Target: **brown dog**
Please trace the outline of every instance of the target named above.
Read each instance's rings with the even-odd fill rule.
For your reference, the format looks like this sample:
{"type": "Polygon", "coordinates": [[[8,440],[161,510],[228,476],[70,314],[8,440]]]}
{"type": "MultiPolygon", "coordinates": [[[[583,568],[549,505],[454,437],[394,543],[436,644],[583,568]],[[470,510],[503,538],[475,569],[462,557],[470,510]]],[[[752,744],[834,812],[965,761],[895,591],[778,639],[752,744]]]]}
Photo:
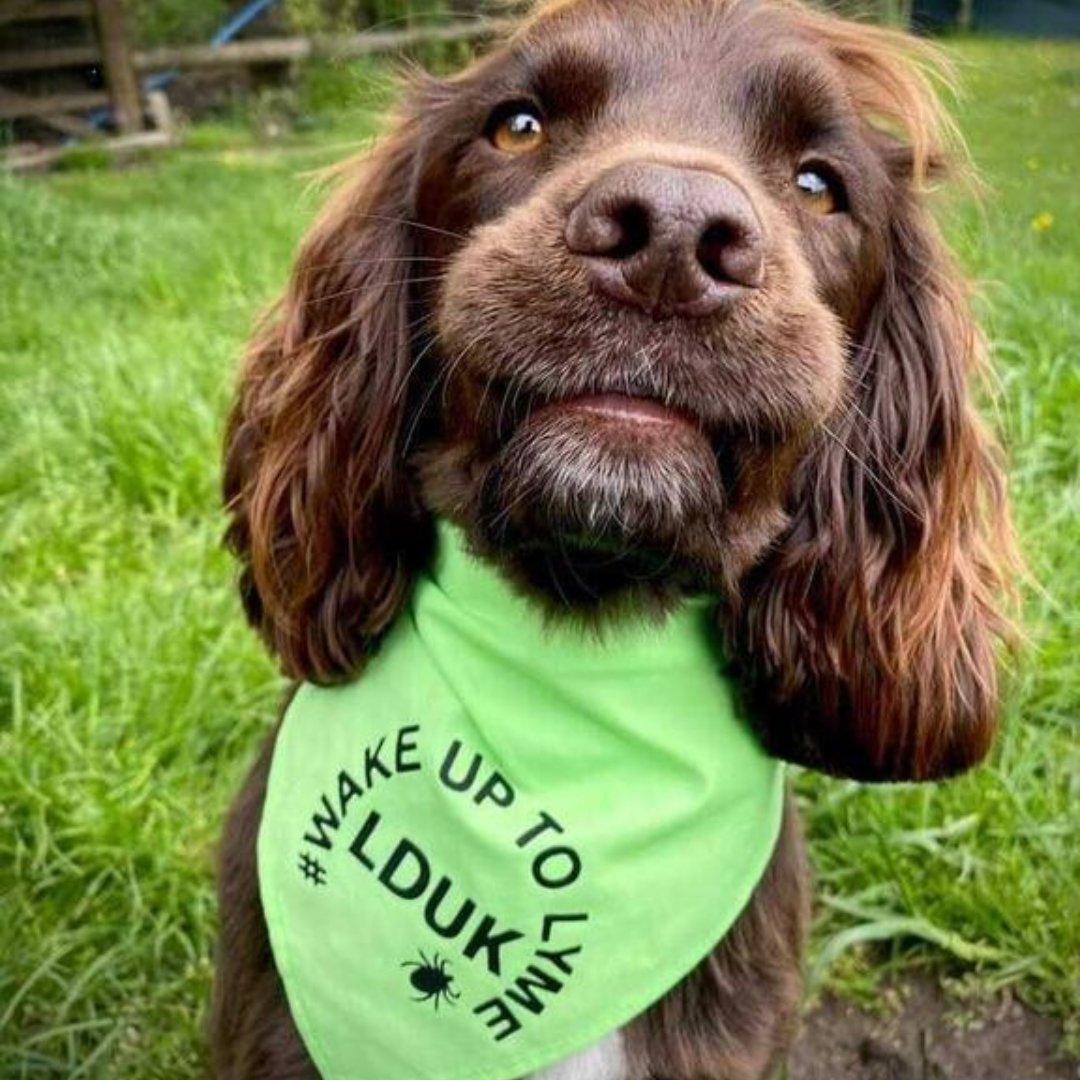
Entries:
{"type": "MultiPolygon", "coordinates": [[[[225,487],[247,611],[291,677],[323,683],[355,678],[401,609],[432,550],[436,514],[462,525],[471,544],[547,611],[601,622],[644,607],[662,616],[689,590],[710,590],[761,739],[775,755],[854,778],[919,780],[955,774],[984,757],[995,729],[997,607],[1010,539],[999,459],[968,398],[979,345],[963,289],[921,202],[921,183],[944,167],[942,115],[906,37],[815,13],[792,0],[560,0],[542,5],[508,43],[451,81],[418,80],[395,130],[360,164],[345,167],[343,187],[304,243],[286,296],[253,345],[229,431],[225,487]]],[[[735,927],[694,974],[625,1030],[546,1076],[595,1080],[750,1080],[767,1076],[783,1058],[796,1028],[809,884],[798,827],[791,812],[769,869],[735,927]]],[[[316,1077],[295,1029],[268,944],[258,893],[254,847],[272,746],[267,747],[229,816],[221,872],[222,941],[211,1029],[216,1075],[223,1080],[316,1077]]]]}

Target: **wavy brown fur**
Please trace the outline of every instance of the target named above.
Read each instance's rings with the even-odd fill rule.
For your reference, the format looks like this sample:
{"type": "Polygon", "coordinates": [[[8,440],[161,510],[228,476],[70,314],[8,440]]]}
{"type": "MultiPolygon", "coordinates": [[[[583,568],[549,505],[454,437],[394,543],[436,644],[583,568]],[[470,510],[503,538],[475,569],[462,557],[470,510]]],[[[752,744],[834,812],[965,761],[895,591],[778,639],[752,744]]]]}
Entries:
{"type": "Polygon", "coordinates": [[[919,195],[925,179],[964,161],[952,124],[934,90],[932,76],[947,82],[952,71],[938,49],[894,31],[838,20],[785,3],[844,65],[853,94],[868,119],[904,133],[907,143],[889,152],[911,180],[891,209],[883,278],[854,352],[851,402],[801,467],[792,490],[794,526],[744,584],[742,615],[733,634],[768,744],[783,757],[865,779],[924,779],[957,773],[984,759],[995,733],[998,710],[998,644],[1013,635],[1001,605],[1019,568],[1009,517],[1001,449],[973,406],[972,390],[986,370],[983,342],[970,314],[968,288],[919,195]]]}

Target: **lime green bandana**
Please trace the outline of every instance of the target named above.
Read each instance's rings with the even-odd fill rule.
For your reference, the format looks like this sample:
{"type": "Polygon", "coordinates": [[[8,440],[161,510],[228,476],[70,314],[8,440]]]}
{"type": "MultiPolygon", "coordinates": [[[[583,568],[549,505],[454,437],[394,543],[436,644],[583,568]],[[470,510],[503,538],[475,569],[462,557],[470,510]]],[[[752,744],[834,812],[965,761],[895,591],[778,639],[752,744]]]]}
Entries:
{"type": "Polygon", "coordinates": [[[513,1080],[555,1063],[602,1039],[660,998],[708,954],[734,922],[765,870],[779,832],[783,795],[782,765],[764,754],[735,710],[729,681],[719,669],[706,600],[688,602],[662,625],[624,626],[598,641],[568,627],[545,627],[534,606],[516,595],[493,569],[468,555],[458,530],[443,526],[434,573],[418,582],[409,608],[358,682],[338,688],[302,687],[286,713],[274,755],[257,847],[261,896],[276,962],[301,1036],[324,1080],[513,1080]]]}

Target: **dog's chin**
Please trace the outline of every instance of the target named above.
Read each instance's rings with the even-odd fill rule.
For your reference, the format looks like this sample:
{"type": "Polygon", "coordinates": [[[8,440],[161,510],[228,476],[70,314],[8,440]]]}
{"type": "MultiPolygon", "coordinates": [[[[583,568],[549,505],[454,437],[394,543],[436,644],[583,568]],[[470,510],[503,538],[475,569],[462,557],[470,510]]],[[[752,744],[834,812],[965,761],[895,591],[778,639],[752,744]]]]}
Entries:
{"type": "Polygon", "coordinates": [[[660,594],[695,575],[703,579],[691,584],[706,588],[708,575],[698,553],[715,548],[725,508],[724,487],[712,445],[692,419],[647,400],[608,395],[558,402],[538,409],[520,424],[492,459],[482,483],[477,524],[484,547],[507,560],[536,587],[576,604],[601,602],[615,594],[644,587],[660,594]]]}

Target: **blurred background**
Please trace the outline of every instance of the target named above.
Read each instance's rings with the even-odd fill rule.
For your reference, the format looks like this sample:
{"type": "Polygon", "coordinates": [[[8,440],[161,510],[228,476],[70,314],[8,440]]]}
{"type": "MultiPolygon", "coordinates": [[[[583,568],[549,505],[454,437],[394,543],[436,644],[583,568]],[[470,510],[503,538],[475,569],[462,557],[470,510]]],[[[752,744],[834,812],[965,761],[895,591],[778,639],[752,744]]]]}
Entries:
{"type": "MultiPolygon", "coordinates": [[[[502,29],[512,5],[466,0],[0,0],[0,1077],[173,1078],[200,1074],[200,1026],[212,971],[214,846],[224,808],[272,721],[283,684],[241,618],[230,562],[219,546],[218,447],[234,372],[253,318],[285,283],[294,247],[323,197],[311,174],[362,147],[379,129],[394,94],[393,66],[403,53],[440,71],[453,70],[502,29]]],[[[1023,586],[1028,647],[1014,670],[1004,733],[988,766],[950,786],[871,789],[802,773],[797,779],[818,877],[809,1030],[790,1075],[798,1080],[1076,1077],[1080,1036],[1080,442],[1080,0],[884,0],[843,9],[936,35],[958,67],[960,92],[952,103],[983,180],[983,190],[935,195],[940,221],[970,274],[999,377],[983,403],[1008,444],[1017,520],[1036,581],[1023,586]]]]}
{"type": "MultiPolygon", "coordinates": [[[[8,146],[7,169],[48,168],[60,155],[50,149],[107,134],[124,136],[123,142],[110,144],[102,151],[125,154],[174,142],[175,115],[198,119],[257,98],[269,130],[304,119],[306,107],[324,111],[333,92],[325,87],[303,99],[301,67],[409,51],[430,63],[449,67],[464,60],[471,46],[497,34],[508,18],[524,7],[522,0],[0,0],[0,136],[8,146]]],[[[1080,0],[837,0],[831,6],[841,13],[934,34],[987,34],[1080,39],[1080,0]]]]}

